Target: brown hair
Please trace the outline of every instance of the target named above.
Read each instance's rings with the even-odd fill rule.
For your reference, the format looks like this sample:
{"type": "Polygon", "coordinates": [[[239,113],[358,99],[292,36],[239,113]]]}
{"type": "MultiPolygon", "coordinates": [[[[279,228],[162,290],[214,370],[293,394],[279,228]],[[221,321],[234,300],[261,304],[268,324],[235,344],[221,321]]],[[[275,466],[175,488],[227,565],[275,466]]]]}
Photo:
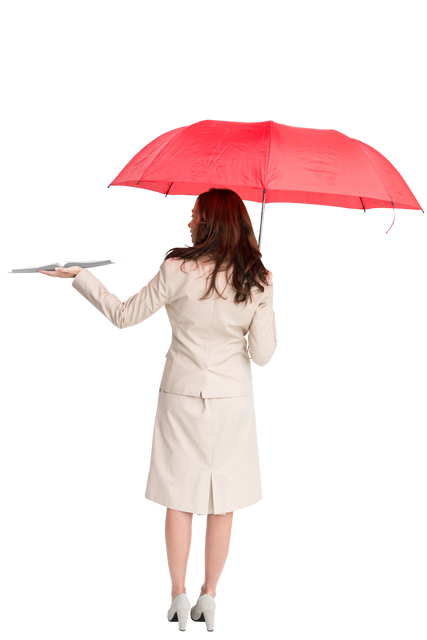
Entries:
{"type": "Polygon", "coordinates": [[[212,274],[210,286],[201,300],[205,299],[213,289],[219,294],[215,282],[217,273],[233,266],[232,280],[231,284],[236,291],[234,299],[236,303],[247,301],[247,295],[252,300],[251,288],[255,286],[264,291],[262,284],[268,285],[267,277],[269,272],[263,265],[260,252],[249,215],[245,205],[237,193],[229,189],[212,188],[198,196],[197,200],[199,219],[195,232],[193,247],[171,249],[166,255],[165,260],[169,258],[179,258],[184,259],[184,264],[188,260],[194,260],[198,266],[198,260],[208,255],[215,264],[212,274]],[[220,268],[225,261],[225,269],[220,268]]]}

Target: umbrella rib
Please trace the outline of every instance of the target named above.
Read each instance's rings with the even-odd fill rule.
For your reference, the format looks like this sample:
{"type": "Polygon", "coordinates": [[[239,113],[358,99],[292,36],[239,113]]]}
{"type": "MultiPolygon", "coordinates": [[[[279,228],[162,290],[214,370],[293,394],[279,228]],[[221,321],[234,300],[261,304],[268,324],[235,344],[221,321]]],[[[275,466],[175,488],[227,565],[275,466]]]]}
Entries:
{"type": "Polygon", "coordinates": [[[358,145],[370,162],[378,175],[385,189],[385,190],[390,198],[390,201],[394,207],[394,203],[392,197],[389,192],[380,174],[371,159],[365,151],[360,145],[358,140],[354,139],[353,139],[358,145]]]}

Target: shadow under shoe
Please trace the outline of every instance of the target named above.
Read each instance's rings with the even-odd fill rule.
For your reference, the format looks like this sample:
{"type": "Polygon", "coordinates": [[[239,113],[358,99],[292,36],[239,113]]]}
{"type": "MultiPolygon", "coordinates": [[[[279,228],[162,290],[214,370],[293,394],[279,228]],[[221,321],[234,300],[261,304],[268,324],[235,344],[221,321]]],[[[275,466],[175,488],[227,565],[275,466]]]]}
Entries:
{"type": "Polygon", "coordinates": [[[190,615],[192,620],[198,622],[206,622],[206,627],[208,631],[214,631],[214,619],[216,604],[214,598],[211,594],[204,594],[198,598],[197,603],[191,608],[190,615]]]}

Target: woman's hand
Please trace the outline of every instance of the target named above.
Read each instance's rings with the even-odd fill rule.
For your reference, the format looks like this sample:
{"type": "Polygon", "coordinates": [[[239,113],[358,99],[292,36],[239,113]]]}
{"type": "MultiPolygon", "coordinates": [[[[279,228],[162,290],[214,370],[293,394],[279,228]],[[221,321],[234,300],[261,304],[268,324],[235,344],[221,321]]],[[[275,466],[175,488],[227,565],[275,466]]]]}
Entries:
{"type": "Polygon", "coordinates": [[[40,270],[37,272],[47,275],[55,277],[68,278],[74,278],[83,268],[79,266],[73,266],[68,268],[64,268],[56,267],[54,271],[50,271],[40,270]]]}

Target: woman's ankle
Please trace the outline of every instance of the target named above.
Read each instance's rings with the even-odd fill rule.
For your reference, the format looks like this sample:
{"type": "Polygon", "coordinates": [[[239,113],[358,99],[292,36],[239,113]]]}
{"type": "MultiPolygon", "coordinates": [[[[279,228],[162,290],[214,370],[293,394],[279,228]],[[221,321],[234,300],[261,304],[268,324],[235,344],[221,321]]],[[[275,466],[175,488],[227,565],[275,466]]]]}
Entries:
{"type": "Polygon", "coordinates": [[[169,599],[171,603],[173,599],[174,601],[175,599],[175,598],[183,593],[187,593],[187,592],[184,588],[182,591],[178,591],[178,593],[169,593],[169,599]]]}
{"type": "Polygon", "coordinates": [[[218,598],[218,594],[215,594],[215,592],[209,591],[201,591],[198,597],[200,598],[209,594],[211,596],[216,599],[218,598]]]}

